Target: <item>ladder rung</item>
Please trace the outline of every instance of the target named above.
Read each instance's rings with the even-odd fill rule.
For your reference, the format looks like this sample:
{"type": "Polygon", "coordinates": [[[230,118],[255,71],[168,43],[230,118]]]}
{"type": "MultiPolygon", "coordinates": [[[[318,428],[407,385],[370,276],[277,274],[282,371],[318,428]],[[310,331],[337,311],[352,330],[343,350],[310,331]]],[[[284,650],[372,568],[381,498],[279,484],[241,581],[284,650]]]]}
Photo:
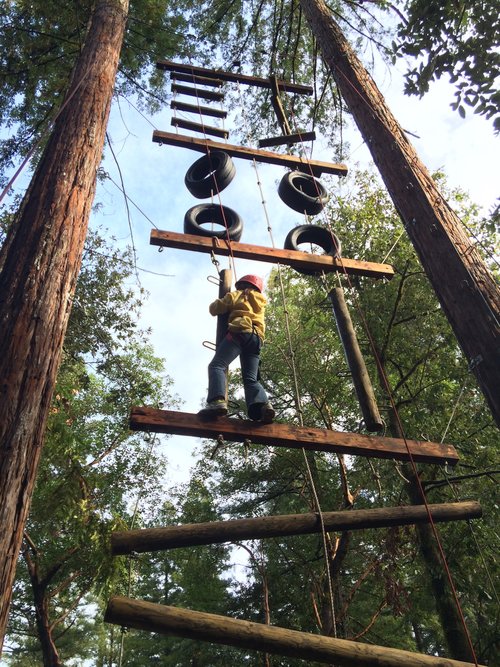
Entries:
{"type": "Polygon", "coordinates": [[[172,92],[186,95],[202,99],[213,101],[222,101],[224,98],[224,94],[219,92],[207,90],[198,89],[180,85],[175,83],[171,85],[172,92]]]}
{"type": "Polygon", "coordinates": [[[216,136],[222,138],[227,139],[229,135],[229,132],[220,128],[205,125],[198,123],[196,123],[179,118],[171,118],[171,124],[178,127],[196,132],[207,135],[216,136]]]}
{"type": "Polygon", "coordinates": [[[171,79],[201,85],[203,85],[220,88],[223,84],[222,80],[185,73],[175,72],[171,72],[171,79]]]}
{"type": "Polygon", "coordinates": [[[185,112],[199,114],[223,119],[227,118],[227,111],[220,109],[198,105],[194,105],[190,104],[180,101],[176,100],[172,100],[170,106],[172,109],[185,112]]]}
{"type": "Polygon", "coordinates": [[[296,143],[302,142],[313,141],[316,139],[316,135],[314,131],[309,132],[300,132],[295,134],[285,135],[263,139],[258,141],[259,148],[282,145],[286,144],[289,145],[296,143]]]}

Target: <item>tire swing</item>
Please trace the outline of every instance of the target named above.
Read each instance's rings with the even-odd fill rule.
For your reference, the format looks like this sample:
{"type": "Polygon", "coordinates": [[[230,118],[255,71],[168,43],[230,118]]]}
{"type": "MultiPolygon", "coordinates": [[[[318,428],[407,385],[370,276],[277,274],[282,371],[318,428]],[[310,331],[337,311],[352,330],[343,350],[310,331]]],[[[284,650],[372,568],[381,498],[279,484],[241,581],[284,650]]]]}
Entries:
{"type": "Polygon", "coordinates": [[[237,212],[228,207],[211,204],[200,204],[191,208],[185,213],[184,222],[184,233],[207,237],[215,237],[221,239],[229,238],[230,240],[239,241],[243,231],[243,221],[237,212]],[[207,229],[201,225],[213,224],[222,226],[222,230],[215,230],[207,229]]]}
{"type": "Polygon", "coordinates": [[[316,215],[321,211],[329,200],[329,196],[324,186],[319,180],[308,174],[297,171],[286,172],[278,186],[278,193],[283,202],[295,211],[309,215],[316,215]]]}
{"type": "MultiPolygon", "coordinates": [[[[288,234],[285,240],[284,248],[288,250],[302,251],[299,245],[303,243],[312,243],[322,248],[327,256],[328,255],[338,259],[341,255],[341,243],[338,237],[325,227],[321,227],[314,225],[305,224],[293,228],[288,234]]],[[[301,273],[307,275],[317,275],[321,270],[316,271],[296,268],[296,270],[301,273]]]]}
{"type": "Polygon", "coordinates": [[[186,173],[185,178],[185,184],[190,193],[195,197],[199,199],[211,197],[212,193],[222,192],[232,181],[236,173],[236,169],[231,157],[226,153],[222,151],[213,151],[205,155],[193,163],[186,173]]]}

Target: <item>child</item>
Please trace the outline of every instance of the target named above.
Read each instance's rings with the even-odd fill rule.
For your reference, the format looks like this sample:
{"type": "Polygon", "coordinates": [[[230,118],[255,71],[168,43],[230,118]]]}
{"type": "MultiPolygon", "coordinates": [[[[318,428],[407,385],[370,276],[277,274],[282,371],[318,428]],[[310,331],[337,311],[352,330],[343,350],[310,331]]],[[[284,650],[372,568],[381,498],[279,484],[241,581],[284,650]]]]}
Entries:
{"type": "Polygon", "coordinates": [[[260,350],[264,339],[265,325],[264,318],[266,299],[262,293],[263,282],[260,277],[253,275],[244,275],[235,285],[236,291],[227,293],[223,299],[218,299],[208,306],[210,312],[213,316],[229,313],[228,332],[226,336],[220,343],[208,368],[209,387],[206,407],[198,413],[202,417],[215,417],[227,414],[226,389],[226,372],[231,362],[239,355],[240,359],[246,404],[249,418],[264,423],[272,423],[275,414],[264,389],[258,380],[259,360],[260,350]]]}

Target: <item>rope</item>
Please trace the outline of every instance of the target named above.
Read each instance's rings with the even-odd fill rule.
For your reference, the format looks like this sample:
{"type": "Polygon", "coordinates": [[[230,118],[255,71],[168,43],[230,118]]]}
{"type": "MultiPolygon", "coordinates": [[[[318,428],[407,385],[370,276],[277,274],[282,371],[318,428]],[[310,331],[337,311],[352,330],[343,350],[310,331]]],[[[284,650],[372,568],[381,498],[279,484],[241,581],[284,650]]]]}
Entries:
{"type": "MultiPolygon", "coordinates": [[[[322,510],[314,479],[305,448],[302,448],[302,453],[307,473],[310,488],[320,523],[325,561],[332,621],[333,637],[337,636],[336,618],[333,589],[328,558],[328,549],[327,534],[324,522],[322,510]]],[[[294,399],[298,418],[300,426],[304,426],[302,405],[297,372],[295,361],[295,353],[293,346],[285,292],[282,275],[282,266],[278,261],[277,265],[281,296],[284,309],[286,333],[290,356],[294,390],[294,399]]],[[[276,247],[269,215],[264,197],[256,160],[254,158],[253,163],[267,227],[273,249],[276,247]]],[[[241,104],[242,114],[245,122],[244,106],[245,105],[241,104]]],[[[241,99],[241,93],[239,85],[238,90],[241,99]]]]}

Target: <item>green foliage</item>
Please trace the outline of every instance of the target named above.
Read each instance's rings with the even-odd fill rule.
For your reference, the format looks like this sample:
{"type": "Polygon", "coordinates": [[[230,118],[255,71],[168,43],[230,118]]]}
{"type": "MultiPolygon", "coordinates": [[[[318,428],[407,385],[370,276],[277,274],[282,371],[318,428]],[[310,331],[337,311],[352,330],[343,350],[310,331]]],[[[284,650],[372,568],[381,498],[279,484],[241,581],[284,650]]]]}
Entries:
{"type": "Polygon", "coordinates": [[[96,652],[98,626],[95,611],[104,601],[117,580],[126,581],[127,574],[122,562],[111,558],[109,546],[110,532],[131,522],[130,504],[140,492],[140,511],[135,519],[142,520],[159,501],[165,461],[157,451],[157,438],[130,433],[127,414],[133,404],[172,404],[169,389],[170,380],[164,376],[163,361],[154,356],[146,335],[137,325],[141,303],[125,285],[131,273],[129,252],[121,253],[114,249],[96,232],[88,238],[60,369],[29,518],[25,530],[25,540],[16,580],[8,638],[16,647],[9,664],[15,665],[18,655],[28,663],[29,655],[39,655],[40,623],[46,622],[63,660],[91,658],[96,652]]]}
{"type": "Polygon", "coordinates": [[[408,20],[399,25],[398,42],[394,44],[396,56],[410,56],[418,60],[418,65],[407,71],[405,91],[409,94],[424,95],[429,89],[430,83],[446,74],[455,86],[455,101],[451,106],[464,118],[467,107],[492,120],[496,131],[500,131],[500,92],[498,88],[498,79],[500,72],[500,58],[498,37],[500,28],[498,4],[492,0],[480,1],[442,2],[438,0],[410,0],[405,4],[408,20]]]}

